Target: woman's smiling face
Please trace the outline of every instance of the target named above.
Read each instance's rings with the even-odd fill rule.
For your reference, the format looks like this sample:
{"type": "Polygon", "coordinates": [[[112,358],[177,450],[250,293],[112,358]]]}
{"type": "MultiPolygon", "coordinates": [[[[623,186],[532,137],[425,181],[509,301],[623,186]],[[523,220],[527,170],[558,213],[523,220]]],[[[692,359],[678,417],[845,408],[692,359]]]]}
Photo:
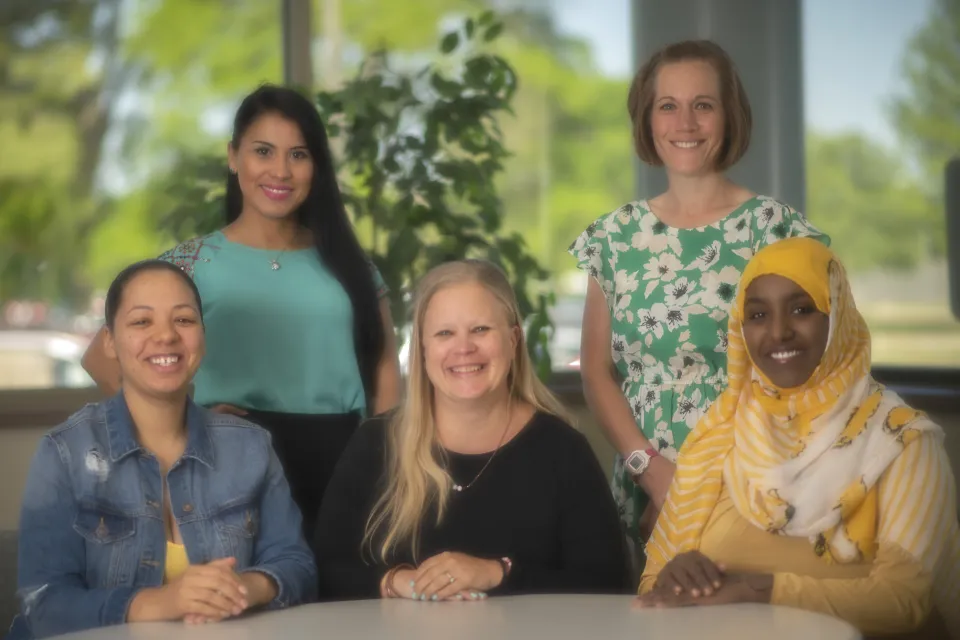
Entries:
{"type": "Polygon", "coordinates": [[[818,309],[810,295],[792,280],[778,275],[759,276],[746,290],[743,317],[743,336],[752,361],[773,384],[782,389],[798,388],[807,382],[819,365],[827,346],[829,334],[829,316],[818,309]]]}

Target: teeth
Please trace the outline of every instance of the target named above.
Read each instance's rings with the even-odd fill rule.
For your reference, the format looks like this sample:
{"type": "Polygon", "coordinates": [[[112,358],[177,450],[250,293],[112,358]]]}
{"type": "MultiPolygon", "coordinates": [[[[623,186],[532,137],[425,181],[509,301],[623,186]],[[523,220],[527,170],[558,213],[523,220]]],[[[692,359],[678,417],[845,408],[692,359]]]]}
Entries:
{"type": "Polygon", "coordinates": [[[797,356],[800,352],[796,350],[787,351],[772,353],[771,356],[774,359],[780,361],[785,361],[797,356]]]}
{"type": "Polygon", "coordinates": [[[150,359],[151,363],[161,366],[169,366],[178,362],[179,360],[179,356],[162,356],[160,357],[154,357],[150,359]]]}
{"type": "Polygon", "coordinates": [[[697,147],[700,143],[699,141],[687,142],[682,142],[678,141],[673,143],[677,147],[685,149],[691,149],[697,147]]]}
{"type": "Polygon", "coordinates": [[[289,193],[290,189],[277,189],[265,186],[264,189],[272,193],[277,194],[284,194],[289,193]]]}
{"type": "Polygon", "coordinates": [[[474,366],[456,367],[451,368],[452,371],[456,373],[470,373],[480,371],[483,367],[480,365],[472,365],[474,366]]]}

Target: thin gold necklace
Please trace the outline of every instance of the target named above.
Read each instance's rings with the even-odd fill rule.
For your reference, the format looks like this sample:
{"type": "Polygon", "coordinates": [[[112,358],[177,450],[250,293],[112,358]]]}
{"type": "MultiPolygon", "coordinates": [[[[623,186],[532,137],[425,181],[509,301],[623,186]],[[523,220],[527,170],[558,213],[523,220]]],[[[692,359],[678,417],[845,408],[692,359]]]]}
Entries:
{"type": "MultiPolygon", "coordinates": [[[[475,484],[489,466],[501,448],[512,423],[513,407],[512,401],[508,410],[508,418],[506,426],[496,447],[487,461],[478,473],[470,483],[463,485],[453,482],[453,490],[459,493],[469,488],[475,484]]],[[[451,474],[451,481],[453,481],[451,474]]]]}

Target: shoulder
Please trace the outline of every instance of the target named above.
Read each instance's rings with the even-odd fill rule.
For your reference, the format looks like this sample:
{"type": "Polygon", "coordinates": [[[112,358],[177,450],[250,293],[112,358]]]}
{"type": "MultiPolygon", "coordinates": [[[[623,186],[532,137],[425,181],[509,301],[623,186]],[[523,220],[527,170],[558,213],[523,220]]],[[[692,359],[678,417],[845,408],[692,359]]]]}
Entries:
{"type": "Polygon", "coordinates": [[[51,429],[45,434],[45,438],[64,445],[69,445],[78,443],[91,444],[107,439],[105,428],[106,419],[104,403],[89,403],[69,417],[62,423],[51,429]]]}
{"type": "Polygon", "coordinates": [[[158,258],[178,266],[191,277],[195,276],[196,263],[209,261],[211,257],[222,249],[219,232],[216,232],[185,241],[162,253],[158,258]]]}
{"type": "Polygon", "coordinates": [[[785,217],[802,216],[798,211],[788,204],[770,196],[759,194],[748,201],[748,212],[755,218],[768,222],[772,220],[785,217]]]}
{"type": "Polygon", "coordinates": [[[593,221],[581,234],[574,243],[571,250],[588,243],[592,240],[599,240],[607,238],[616,238],[621,236],[626,232],[634,231],[648,210],[645,201],[634,201],[625,204],[612,211],[602,215],[593,221]]]}
{"type": "Polygon", "coordinates": [[[787,203],[772,197],[764,195],[756,195],[749,203],[747,210],[762,226],[783,222],[792,223],[801,222],[812,227],[807,220],[805,215],[787,203]]]}
{"type": "Polygon", "coordinates": [[[58,460],[69,468],[73,459],[79,459],[93,451],[97,451],[106,456],[110,445],[106,424],[105,402],[87,404],[69,417],[62,423],[46,432],[40,441],[34,457],[36,461],[42,460],[44,465],[58,460]]]}
{"type": "Polygon", "coordinates": [[[390,426],[397,414],[396,410],[392,410],[375,416],[361,422],[351,440],[350,448],[377,451],[383,451],[390,426]]]}
{"type": "Polygon", "coordinates": [[[91,429],[94,424],[103,420],[103,403],[88,403],[69,417],[64,422],[49,430],[46,435],[52,437],[57,437],[66,435],[75,432],[91,429]]]}
{"type": "Polygon", "coordinates": [[[644,200],[628,203],[596,219],[571,244],[567,251],[577,260],[577,266],[599,281],[605,293],[609,297],[613,289],[612,283],[620,255],[631,251],[637,233],[644,230],[644,225],[652,228],[651,216],[644,200]]]}
{"type": "Polygon", "coordinates": [[[561,418],[545,412],[540,411],[535,414],[528,428],[532,428],[536,432],[536,437],[531,439],[537,441],[537,446],[549,445],[551,449],[569,455],[577,455],[584,451],[591,452],[589,443],[584,435],[576,428],[561,418]]]}
{"type": "Polygon", "coordinates": [[[830,242],[829,237],[810,222],[803,213],[786,203],[768,196],[757,195],[749,208],[748,213],[752,219],[752,226],[760,232],[758,236],[758,248],[789,237],[814,237],[829,246],[830,242]]]}

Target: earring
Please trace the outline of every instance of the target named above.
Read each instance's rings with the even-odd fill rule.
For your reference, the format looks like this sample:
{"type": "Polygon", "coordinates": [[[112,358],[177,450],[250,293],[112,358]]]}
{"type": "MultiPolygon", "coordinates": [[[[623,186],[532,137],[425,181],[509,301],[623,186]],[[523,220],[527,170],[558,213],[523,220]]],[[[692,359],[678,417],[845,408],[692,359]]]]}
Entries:
{"type": "Polygon", "coordinates": [[[231,167],[229,170],[230,173],[234,175],[237,175],[237,171],[236,169],[231,167]]]}

